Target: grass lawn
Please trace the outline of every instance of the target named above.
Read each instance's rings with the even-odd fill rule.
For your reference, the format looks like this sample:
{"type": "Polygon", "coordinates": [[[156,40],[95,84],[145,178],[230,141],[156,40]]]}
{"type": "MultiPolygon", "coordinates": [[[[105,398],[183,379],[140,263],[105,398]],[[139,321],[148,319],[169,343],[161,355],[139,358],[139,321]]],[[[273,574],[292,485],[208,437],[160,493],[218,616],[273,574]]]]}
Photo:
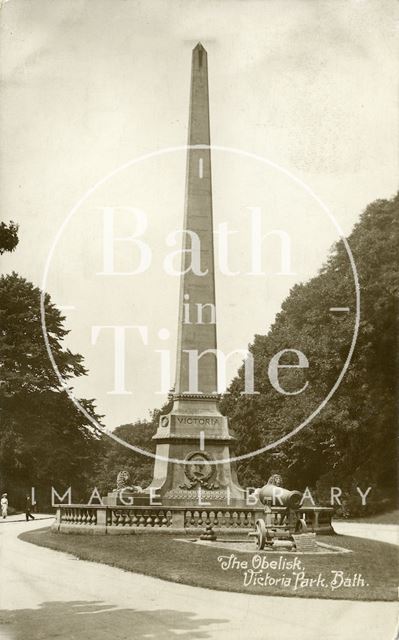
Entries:
{"type": "Polygon", "coordinates": [[[382,524],[386,524],[399,525],[399,509],[373,516],[367,516],[362,518],[350,519],[342,519],[342,522],[356,522],[361,523],[382,524]]]}
{"type": "Polygon", "coordinates": [[[297,555],[285,552],[261,555],[269,561],[281,558],[292,561],[296,557],[301,563],[301,567],[273,569],[265,568],[262,575],[274,579],[285,576],[291,579],[291,585],[251,584],[244,585],[245,568],[222,570],[218,557],[234,554],[239,561],[247,562],[250,569],[255,553],[240,552],[183,542],[166,535],[79,535],[54,533],[48,528],[23,533],[19,537],[24,541],[72,554],[80,559],[103,563],[133,572],[157,577],[170,581],[213,589],[268,595],[361,600],[397,600],[398,548],[390,544],[345,536],[323,536],[320,541],[349,549],[354,553],[322,555],[297,555]],[[305,572],[305,579],[323,577],[326,583],[324,588],[306,583],[294,590],[296,577],[293,573],[305,572]],[[342,571],[345,577],[351,578],[351,585],[331,590],[332,571],[342,571]],[[366,586],[353,585],[353,574],[361,574],[366,586]]]}

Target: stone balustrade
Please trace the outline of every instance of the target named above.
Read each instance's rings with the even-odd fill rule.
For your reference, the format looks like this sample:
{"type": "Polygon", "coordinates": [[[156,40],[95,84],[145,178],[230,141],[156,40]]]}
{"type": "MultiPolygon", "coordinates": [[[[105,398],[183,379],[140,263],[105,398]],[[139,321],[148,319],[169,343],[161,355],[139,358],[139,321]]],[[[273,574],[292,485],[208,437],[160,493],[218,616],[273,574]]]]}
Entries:
{"type": "Polygon", "coordinates": [[[156,509],[118,508],[107,508],[107,527],[149,528],[172,527],[173,523],[173,515],[170,509],[156,509]]]}
{"type": "Polygon", "coordinates": [[[185,509],[185,528],[189,530],[192,529],[203,528],[208,525],[212,525],[215,529],[219,528],[224,529],[249,529],[255,526],[255,521],[259,515],[259,511],[256,512],[247,510],[244,511],[231,509],[205,509],[193,510],[185,509]]]}
{"type": "Polygon", "coordinates": [[[97,510],[95,507],[83,506],[68,506],[62,509],[62,520],[64,523],[76,525],[97,525],[97,510]]]}
{"type": "MultiPolygon", "coordinates": [[[[257,519],[264,517],[264,511],[262,507],[255,507],[239,510],[232,507],[217,508],[213,507],[193,509],[182,507],[139,506],[116,506],[65,504],[59,504],[56,508],[56,520],[53,526],[54,531],[61,532],[103,534],[147,533],[151,532],[198,534],[208,525],[212,525],[216,532],[236,533],[244,534],[254,528],[257,519]]],[[[318,533],[329,533],[333,531],[331,523],[332,509],[320,507],[305,507],[299,510],[300,516],[305,520],[310,531],[318,533]]],[[[274,507],[272,515],[272,524],[278,525],[285,510],[281,507],[274,507]]]]}

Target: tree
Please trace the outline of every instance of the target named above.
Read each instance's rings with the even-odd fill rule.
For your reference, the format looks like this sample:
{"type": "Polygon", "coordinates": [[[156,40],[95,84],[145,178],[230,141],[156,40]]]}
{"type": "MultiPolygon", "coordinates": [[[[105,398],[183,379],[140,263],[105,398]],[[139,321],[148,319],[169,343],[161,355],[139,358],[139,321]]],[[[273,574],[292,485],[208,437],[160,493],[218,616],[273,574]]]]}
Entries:
{"type": "MultiPolygon", "coordinates": [[[[108,491],[115,489],[118,472],[124,470],[128,471],[130,476],[129,484],[145,487],[149,484],[152,478],[154,462],[153,458],[137,453],[113,440],[109,437],[103,436],[103,447],[93,472],[92,484],[99,490],[101,495],[106,495],[108,491]]],[[[141,420],[131,424],[121,425],[114,430],[114,434],[124,441],[154,454],[155,448],[152,438],[156,431],[160,411],[154,411],[150,421],[141,420]]]]}
{"type": "MultiPolygon", "coordinates": [[[[71,484],[75,489],[75,495],[83,494],[90,479],[100,440],[88,421],[67,396],[54,371],[43,340],[40,311],[40,290],[16,273],[0,277],[0,414],[1,418],[0,453],[1,484],[16,501],[33,485],[42,494],[42,502],[48,505],[51,495],[51,486],[64,492],[71,484]]],[[[45,311],[48,337],[57,366],[64,380],[71,381],[74,377],[86,374],[81,355],[73,353],[62,344],[68,332],[64,327],[65,319],[46,293],[45,300],[45,311]]],[[[92,400],[80,400],[88,412],[95,416],[95,408],[92,400]]]]}
{"type": "MultiPolygon", "coordinates": [[[[397,263],[399,194],[393,199],[376,201],[367,208],[348,239],[359,274],[361,294],[361,318],[356,349],[352,361],[339,389],[317,418],[295,436],[276,448],[240,464],[238,470],[241,481],[259,484],[265,481],[272,472],[280,472],[289,486],[301,488],[308,486],[315,487],[323,498],[327,486],[339,486],[343,488],[348,510],[354,513],[360,504],[359,495],[353,491],[357,485],[364,490],[370,485],[369,510],[377,510],[393,504],[396,489],[395,394],[398,274],[397,263]]],[[[342,368],[351,344],[354,322],[354,283],[344,245],[341,240],[334,247],[326,263],[317,276],[306,283],[294,286],[266,336],[257,335],[250,348],[255,360],[255,387],[260,395],[244,397],[244,367],[240,369],[223,399],[222,406],[238,439],[237,454],[252,451],[287,434],[317,407],[332,387],[342,368]],[[289,346],[306,354],[311,367],[303,371],[285,369],[279,372],[280,384],[288,390],[300,389],[306,377],[309,384],[305,392],[292,396],[280,395],[270,384],[265,374],[270,357],[289,346]],[[335,315],[329,309],[351,305],[350,313],[335,315]]]]}
{"type": "Polygon", "coordinates": [[[0,256],[5,252],[12,252],[16,247],[18,243],[18,225],[11,220],[8,225],[4,222],[0,222],[0,256]]]}
{"type": "MultiPolygon", "coordinates": [[[[40,310],[40,290],[14,272],[10,275],[2,276],[0,282],[1,305],[0,312],[0,348],[1,396],[12,397],[21,393],[40,392],[60,389],[60,383],[48,355],[43,337],[40,310]]],[[[47,333],[53,355],[61,375],[65,381],[77,376],[87,373],[82,364],[83,360],[79,354],[72,354],[69,349],[64,349],[62,342],[68,332],[63,326],[65,319],[55,305],[51,303],[49,295],[45,294],[45,310],[47,333]]]]}

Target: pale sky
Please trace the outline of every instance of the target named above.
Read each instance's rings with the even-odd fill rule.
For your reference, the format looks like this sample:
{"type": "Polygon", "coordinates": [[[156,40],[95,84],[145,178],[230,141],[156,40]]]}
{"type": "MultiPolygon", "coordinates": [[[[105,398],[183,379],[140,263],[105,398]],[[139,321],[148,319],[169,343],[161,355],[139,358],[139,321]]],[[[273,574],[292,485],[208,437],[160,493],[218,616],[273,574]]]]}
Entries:
{"type": "MultiPolygon", "coordinates": [[[[303,181],[328,206],[346,235],[371,200],[392,197],[397,188],[398,163],[397,96],[399,14],[394,1],[220,1],[48,0],[10,0],[1,7],[1,193],[2,219],[20,223],[20,243],[14,254],[2,257],[3,271],[13,270],[40,286],[48,253],[60,226],[84,193],[116,168],[144,154],[185,144],[187,132],[191,50],[200,39],[208,52],[212,144],[243,150],[270,160],[303,181]]],[[[134,420],[163,403],[165,395],[154,393],[160,390],[159,349],[170,349],[174,364],[179,280],[163,273],[162,259],[174,249],[165,245],[166,234],[182,226],[185,171],[185,152],[167,153],[129,167],[89,197],[68,224],[51,261],[47,288],[55,303],[67,306],[68,347],[83,354],[90,374],[76,384],[77,395],[96,398],[109,427],[134,420]],[[144,210],[149,220],[144,239],[154,254],[147,273],[132,276],[101,276],[103,255],[101,206],[132,206],[144,210]],[[148,327],[149,343],[146,347],[132,334],[127,343],[126,388],[132,393],[120,396],[107,394],[113,387],[113,346],[110,333],[101,333],[95,345],[91,343],[92,325],[139,325],[148,327]],[[162,341],[157,334],[161,328],[168,328],[171,339],[162,341]]],[[[306,192],[273,168],[250,158],[216,150],[213,154],[214,225],[226,222],[238,233],[231,237],[230,266],[241,275],[230,277],[216,273],[219,348],[226,352],[247,346],[256,333],[265,333],[292,285],[315,274],[338,236],[336,228],[306,192]],[[265,276],[249,276],[250,207],[261,207],[263,231],[284,230],[291,239],[292,276],[279,276],[279,244],[265,243],[265,276]]],[[[117,268],[131,271],[137,258],[127,243],[115,250],[117,268]]],[[[123,212],[115,225],[120,236],[132,233],[132,218],[123,212]]],[[[241,359],[237,357],[228,370],[231,377],[241,359]]]]}

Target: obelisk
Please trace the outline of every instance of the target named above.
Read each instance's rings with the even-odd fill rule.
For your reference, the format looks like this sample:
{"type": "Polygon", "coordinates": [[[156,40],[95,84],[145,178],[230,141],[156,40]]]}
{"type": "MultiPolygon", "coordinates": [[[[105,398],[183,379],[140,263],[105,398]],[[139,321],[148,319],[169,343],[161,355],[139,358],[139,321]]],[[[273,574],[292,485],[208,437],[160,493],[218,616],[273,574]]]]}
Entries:
{"type": "MultiPolygon", "coordinates": [[[[200,43],[193,49],[192,60],[190,106],[187,158],[184,227],[184,249],[188,252],[183,254],[180,294],[175,393],[178,395],[190,392],[189,363],[189,350],[197,350],[202,353],[209,349],[216,350],[217,345],[216,330],[215,282],[214,263],[211,165],[208,79],[207,53],[200,43]],[[196,241],[200,244],[200,261],[195,265],[193,252],[196,241]],[[192,148],[203,144],[205,148],[192,148]]],[[[217,394],[217,361],[215,355],[205,354],[198,361],[198,392],[202,394],[217,394]]],[[[193,370],[190,378],[194,377],[193,370]]]]}
{"type": "Polygon", "coordinates": [[[199,42],[192,52],[191,84],[184,215],[182,265],[181,274],[175,387],[171,412],[160,417],[159,427],[154,437],[157,456],[151,488],[159,494],[163,505],[180,505],[195,508],[198,498],[214,506],[244,505],[244,491],[239,487],[233,466],[230,461],[233,438],[229,433],[227,420],[218,409],[216,352],[217,346],[211,167],[209,102],[207,52],[199,42]]]}

